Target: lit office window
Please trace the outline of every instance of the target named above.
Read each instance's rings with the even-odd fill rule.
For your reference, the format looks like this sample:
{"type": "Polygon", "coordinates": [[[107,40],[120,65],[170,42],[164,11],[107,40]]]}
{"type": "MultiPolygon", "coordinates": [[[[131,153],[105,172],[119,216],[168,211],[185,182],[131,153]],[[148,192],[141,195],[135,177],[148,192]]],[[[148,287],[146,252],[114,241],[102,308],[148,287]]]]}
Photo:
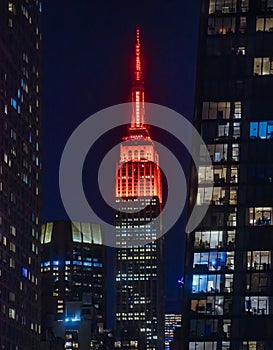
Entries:
{"type": "Polygon", "coordinates": [[[229,102],[203,102],[202,117],[203,120],[208,119],[229,119],[230,117],[230,111],[231,103],[229,102]]]}
{"type": "Polygon", "coordinates": [[[241,119],[241,102],[235,102],[234,105],[234,119],[241,119]]]}
{"type": "Polygon", "coordinates": [[[72,225],[72,230],[73,242],[82,242],[82,236],[80,227],[80,223],[78,222],[73,222],[72,225]]]}
{"type": "Polygon", "coordinates": [[[242,350],[266,350],[266,346],[264,342],[262,341],[243,341],[242,346],[243,344],[242,350]]]}
{"type": "Polygon", "coordinates": [[[269,251],[248,251],[247,254],[247,269],[250,270],[268,271],[270,269],[271,259],[271,252],[269,251]]]}
{"type": "Polygon", "coordinates": [[[210,275],[203,274],[201,275],[193,275],[192,289],[192,293],[231,293],[233,289],[233,276],[232,274],[228,274],[224,275],[220,274],[210,275]]]}
{"type": "Polygon", "coordinates": [[[229,205],[236,205],[237,203],[237,187],[230,187],[229,200],[229,205]]]}
{"type": "Polygon", "coordinates": [[[227,183],[228,180],[229,182],[230,183],[237,183],[238,181],[238,166],[232,166],[230,172],[230,176],[228,176],[230,167],[229,169],[227,166],[221,165],[215,165],[213,168],[204,166],[200,166],[198,170],[198,183],[201,184],[209,183],[213,181],[215,185],[219,185],[227,183]],[[212,169],[213,173],[210,173],[212,169]]]}
{"type": "Polygon", "coordinates": [[[239,161],[239,144],[234,144],[236,143],[232,144],[232,161],[239,161]]]}
{"type": "Polygon", "coordinates": [[[213,167],[209,166],[200,166],[198,170],[198,182],[201,183],[207,183],[205,182],[211,183],[213,180],[213,167]]]}
{"type": "Polygon", "coordinates": [[[227,177],[227,172],[228,168],[224,166],[215,166],[213,170],[213,179],[215,184],[218,185],[225,183],[226,183],[227,177]]]}
{"type": "Polygon", "coordinates": [[[253,74],[258,76],[261,75],[268,75],[273,74],[273,61],[271,57],[260,57],[258,58],[254,58],[254,61],[253,74]]]}
{"type": "Polygon", "coordinates": [[[193,266],[194,269],[200,271],[198,272],[215,271],[222,271],[233,270],[234,268],[234,252],[225,252],[209,251],[211,252],[194,253],[194,257],[193,266]]]}
{"type": "Polygon", "coordinates": [[[11,308],[9,308],[9,318],[14,319],[15,319],[15,309],[11,308]]]}
{"type": "Polygon", "coordinates": [[[197,198],[197,202],[196,200],[197,205],[199,205],[210,204],[211,202],[212,195],[213,189],[212,187],[199,187],[198,189],[197,198]]]}
{"type": "Polygon", "coordinates": [[[209,7],[209,14],[216,13],[232,13],[236,12],[237,0],[210,0],[209,7]]]}
{"type": "Polygon", "coordinates": [[[233,138],[237,139],[238,138],[240,137],[241,133],[241,124],[236,122],[234,123],[233,124],[233,129],[232,134],[233,138]]]}
{"type": "Polygon", "coordinates": [[[201,146],[200,151],[200,159],[206,161],[206,156],[208,150],[212,162],[223,162],[227,161],[227,156],[228,144],[208,144],[205,151],[201,146]]]}
{"type": "Polygon", "coordinates": [[[47,223],[46,226],[44,237],[44,242],[41,243],[50,243],[51,241],[52,232],[53,228],[53,223],[51,222],[52,223],[47,223]]]}
{"type": "Polygon", "coordinates": [[[191,302],[191,311],[195,313],[210,315],[227,315],[231,313],[232,309],[232,298],[228,296],[203,296],[199,298],[201,299],[193,299],[191,302]]]}
{"type": "Polygon", "coordinates": [[[90,223],[81,223],[81,229],[83,237],[83,243],[92,243],[91,232],[91,230],[90,223]]]}
{"type": "Polygon", "coordinates": [[[219,248],[223,247],[223,231],[204,231],[200,232],[195,232],[195,240],[194,247],[204,249],[219,248]]]}
{"type": "Polygon", "coordinates": [[[256,31],[263,31],[272,32],[273,30],[273,17],[257,17],[256,22],[256,31]]]}
{"type": "Polygon", "coordinates": [[[208,35],[224,35],[228,34],[235,33],[235,31],[236,17],[209,17],[208,22],[208,35]]]}
{"type": "Polygon", "coordinates": [[[210,342],[212,341],[205,342],[199,341],[197,342],[190,342],[189,345],[189,350],[217,350],[217,342],[210,342]]]}
{"type": "Polygon", "coordinates": [[[213,190],[212,196],[212,200],[211,204],[216,205],[226,205],[227,203],[227,197],[228,193],[226,193],[226,188],[224,187],[214,187],[213,190]]]}
{"type": "Polygon", "coordinates": [[[230,350],[230,342],[228,341],[223,341],[222,344],[222,348],[220,349],[225,350],[230,350]]]}
{"type": "Polygon", "coordinates": [[[259,226],[263,226],[272,225],[272,207],[252,207],[248,209],[246,214],[246,224],[250,225],[259,226]]]}
{"type": "Polygon", "coordinates": [[[269,297],[267,296],[246,296],[244,302],[245,308],[245,312],[248,313],[255,315],[268,315],[269,313],[269,297]]]}
{"type": "Polygon", "coordinates": [[[251,139],[272,139],[273,137],[273,120],[268,120],[270,121],[256,121],[250,122],[250,132],[249,134],[251,139]]]}

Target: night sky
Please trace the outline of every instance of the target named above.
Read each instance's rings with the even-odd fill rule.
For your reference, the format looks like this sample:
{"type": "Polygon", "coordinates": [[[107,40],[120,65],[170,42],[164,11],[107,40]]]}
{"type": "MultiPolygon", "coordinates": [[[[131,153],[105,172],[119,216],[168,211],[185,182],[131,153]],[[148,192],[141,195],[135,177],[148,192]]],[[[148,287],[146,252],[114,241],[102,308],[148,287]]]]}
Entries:
{"type": "MultiPolygon", "coordinates": [[[[43,186],[42,217],[43,221],[68,219],[60,199],[58,183],[58,173],[60,158],[66,142],[73,130],[85,119],[97,111],[113,105],[130,101],[130,92],[133,75],[134,59],[135,27],[139,25],[141,32],[141,44],[142,66],[145,84],[146,101],[170,107],[191,120],[193,112],[198,21],[198,0],[133,1],[57,0],[59,1],[43,0],[43,47],[42,52],[43,142],[42,146],[43,158],[43,186]]],[[[180,311],[180,303],[178,299],[180,291],[177,285],[177,279],[183,274],[183,257],[185,213],[165,238],[166,252],[165,256],[166,276],[165,280],[166,290],[166,311],[180,311]]],[[[174,149],[178,159],[183,163],[184,170],[188,174],[189,158],[182,146],[178,147],[170,138],[168,147],[174,149]]],[[[108,280],[112,284],[113,278],[110,270],[108,280]]]]}

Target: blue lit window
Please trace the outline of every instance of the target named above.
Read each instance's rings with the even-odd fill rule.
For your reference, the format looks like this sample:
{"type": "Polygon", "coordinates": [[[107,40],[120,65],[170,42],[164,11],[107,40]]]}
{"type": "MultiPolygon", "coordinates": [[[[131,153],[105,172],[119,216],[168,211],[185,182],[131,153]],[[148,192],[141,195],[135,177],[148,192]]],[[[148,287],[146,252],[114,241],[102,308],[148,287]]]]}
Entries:
{"type": "Polygon", "coordinates": [[[27,175],[23,174],[23,182],[27,184],[28,184],[28,179],[27,175]]]}
{"type": "Polygon", "coordinates": [[[268,121],[267,124],[267,138],[273,138],[273,121],[268,121]]]}
{"type": "Polygon", "coordinates": [[[17,101],[13,98],[11,98],[11,104],[14,109],[17,109],[17,101]]]}
{"type": "Polygon", "coordinates": [[[66,265],[70,265],[70,260],[66,260],[65,263],[66,265]]]}
{"type": "Polygon", "coordinates": [[[266,137],[267,131],[267,123],[265,122],[260,122],[259,125],[259,137],[263,139],[267,138],[266,137]]]}
{"type": "Polygon", "coordinates": [[[82,262],[80,261],[74,260],[73,263],[73,265],[82,265],[82,262]]]}
{"type": "Polygon", "coordinates": [[[94,263],[94,267],[102,267],[102,263],[94,263]]]}
{"type": "Polygon", "coordinates": [[[19,100],[21,96],[21,92],[20,89],[18,89],[18,93],[17,96],[18,94],[18,98],[19,100]]]}
{"type": "Polygon", "coordinates": [[[250,138],[255,139],[272,139],[273,137],[273,120],[270,120],[270,121],[250,122],[250,138]]]}
{"type": "Polygon", "coordinates": [[[219,292],[220,290],[220,279],[223,278],[219,275],[205,275],[201,274],[203,275],[193,275],[192,292],[193,293],[219,292]]]}
{"type": "Polygon", "coordinates": [[[44,266],[47,267],[45,266],[50,266],[50,261],[46,261],[45,263],[44,261],[44,266]]]}
{"type": "Polygon", "coordinates": [[[59,265],[59,261],[53,261],[53,265],[58,266],[59,265]]]}
{"type": "Polygon", "coordinates": [[[84,263],[83,261],[83,265],[86,266],[92,266],[92,263],[90,262],[85,261],[84,263]]]}
{"type": "Polygon", "coordinates": [[[22,268],[22,276],[26,278],[28,277],[28,272],[27,268],[23,267],[22,268]]]}
{"type": "Polygon", "coordinates": [[[79,322],[81,320],[80,316],[76,315],[78,316],[72,317],[67,317],[65,318],[65,322],[79,322]]]}

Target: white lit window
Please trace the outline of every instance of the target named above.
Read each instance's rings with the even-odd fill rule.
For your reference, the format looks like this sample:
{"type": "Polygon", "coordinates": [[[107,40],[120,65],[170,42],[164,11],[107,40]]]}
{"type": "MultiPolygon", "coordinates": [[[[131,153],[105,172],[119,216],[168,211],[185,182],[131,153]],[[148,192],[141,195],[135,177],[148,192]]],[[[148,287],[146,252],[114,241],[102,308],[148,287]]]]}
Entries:
{"type": "Polygon", "coordinates": [[[259,58],[254,58],[254,62],[253,73],[255,75],[268,75],[273,74],[273,59],[270,57],[261,57],[259,58]]]}

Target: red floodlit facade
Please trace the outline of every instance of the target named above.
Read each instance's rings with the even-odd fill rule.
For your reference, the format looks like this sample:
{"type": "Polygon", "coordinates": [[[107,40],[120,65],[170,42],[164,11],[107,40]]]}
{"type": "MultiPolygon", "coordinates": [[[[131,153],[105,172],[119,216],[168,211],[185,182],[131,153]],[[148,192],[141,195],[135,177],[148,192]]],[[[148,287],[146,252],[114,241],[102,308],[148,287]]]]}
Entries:
{"type": "Polygon", "coordinates": [[[144,117],[145,110],[144,87],[142,76],[140,54],[140,30],[136,28],[136,58],[135,75],[132,87],[132,112],[131,121],[128,132],[120,146],[120,160],[117,165],[116,176],[116,201],[117,205],[116,220],[116,237],[117,245],[116,270],[116,326],[120,341],[120,346],[124,349],[163,349],[164,342],[163,321],[163,273],[162,262],[163,240],[158,238],[161,224],[155,225],[151,223],[160,214],[162,203],[162,191],[161,172],[159,166],[159,158],[149,134],[144,117]],[[128,213],[128,209],[133,207],[139,211],[132,213],[128,213]],[[139,244],[133,244],[134,240],[139,244]],[[145,244],[148,240],[151,243],[145,244]]]}
{"type": "Polygon", "coordinates": [[[116,187],[116,196],[121,198],[147,196],[151,197],[158,196],[161,205],[162,201],[161,172],[159,166],[159,158],[152,141],[149,135],[147,127],[144,122],[144,115],[145,111],[144,104],[144,84],[142,77],[140,55],[140,32],[138,27],[136,30],[136,57],[135,78],[132,89],[132,112],[131,123],[128,131],[128,135],[124,137],[120,149],[120,161],[117,166],[116,187]]]}

